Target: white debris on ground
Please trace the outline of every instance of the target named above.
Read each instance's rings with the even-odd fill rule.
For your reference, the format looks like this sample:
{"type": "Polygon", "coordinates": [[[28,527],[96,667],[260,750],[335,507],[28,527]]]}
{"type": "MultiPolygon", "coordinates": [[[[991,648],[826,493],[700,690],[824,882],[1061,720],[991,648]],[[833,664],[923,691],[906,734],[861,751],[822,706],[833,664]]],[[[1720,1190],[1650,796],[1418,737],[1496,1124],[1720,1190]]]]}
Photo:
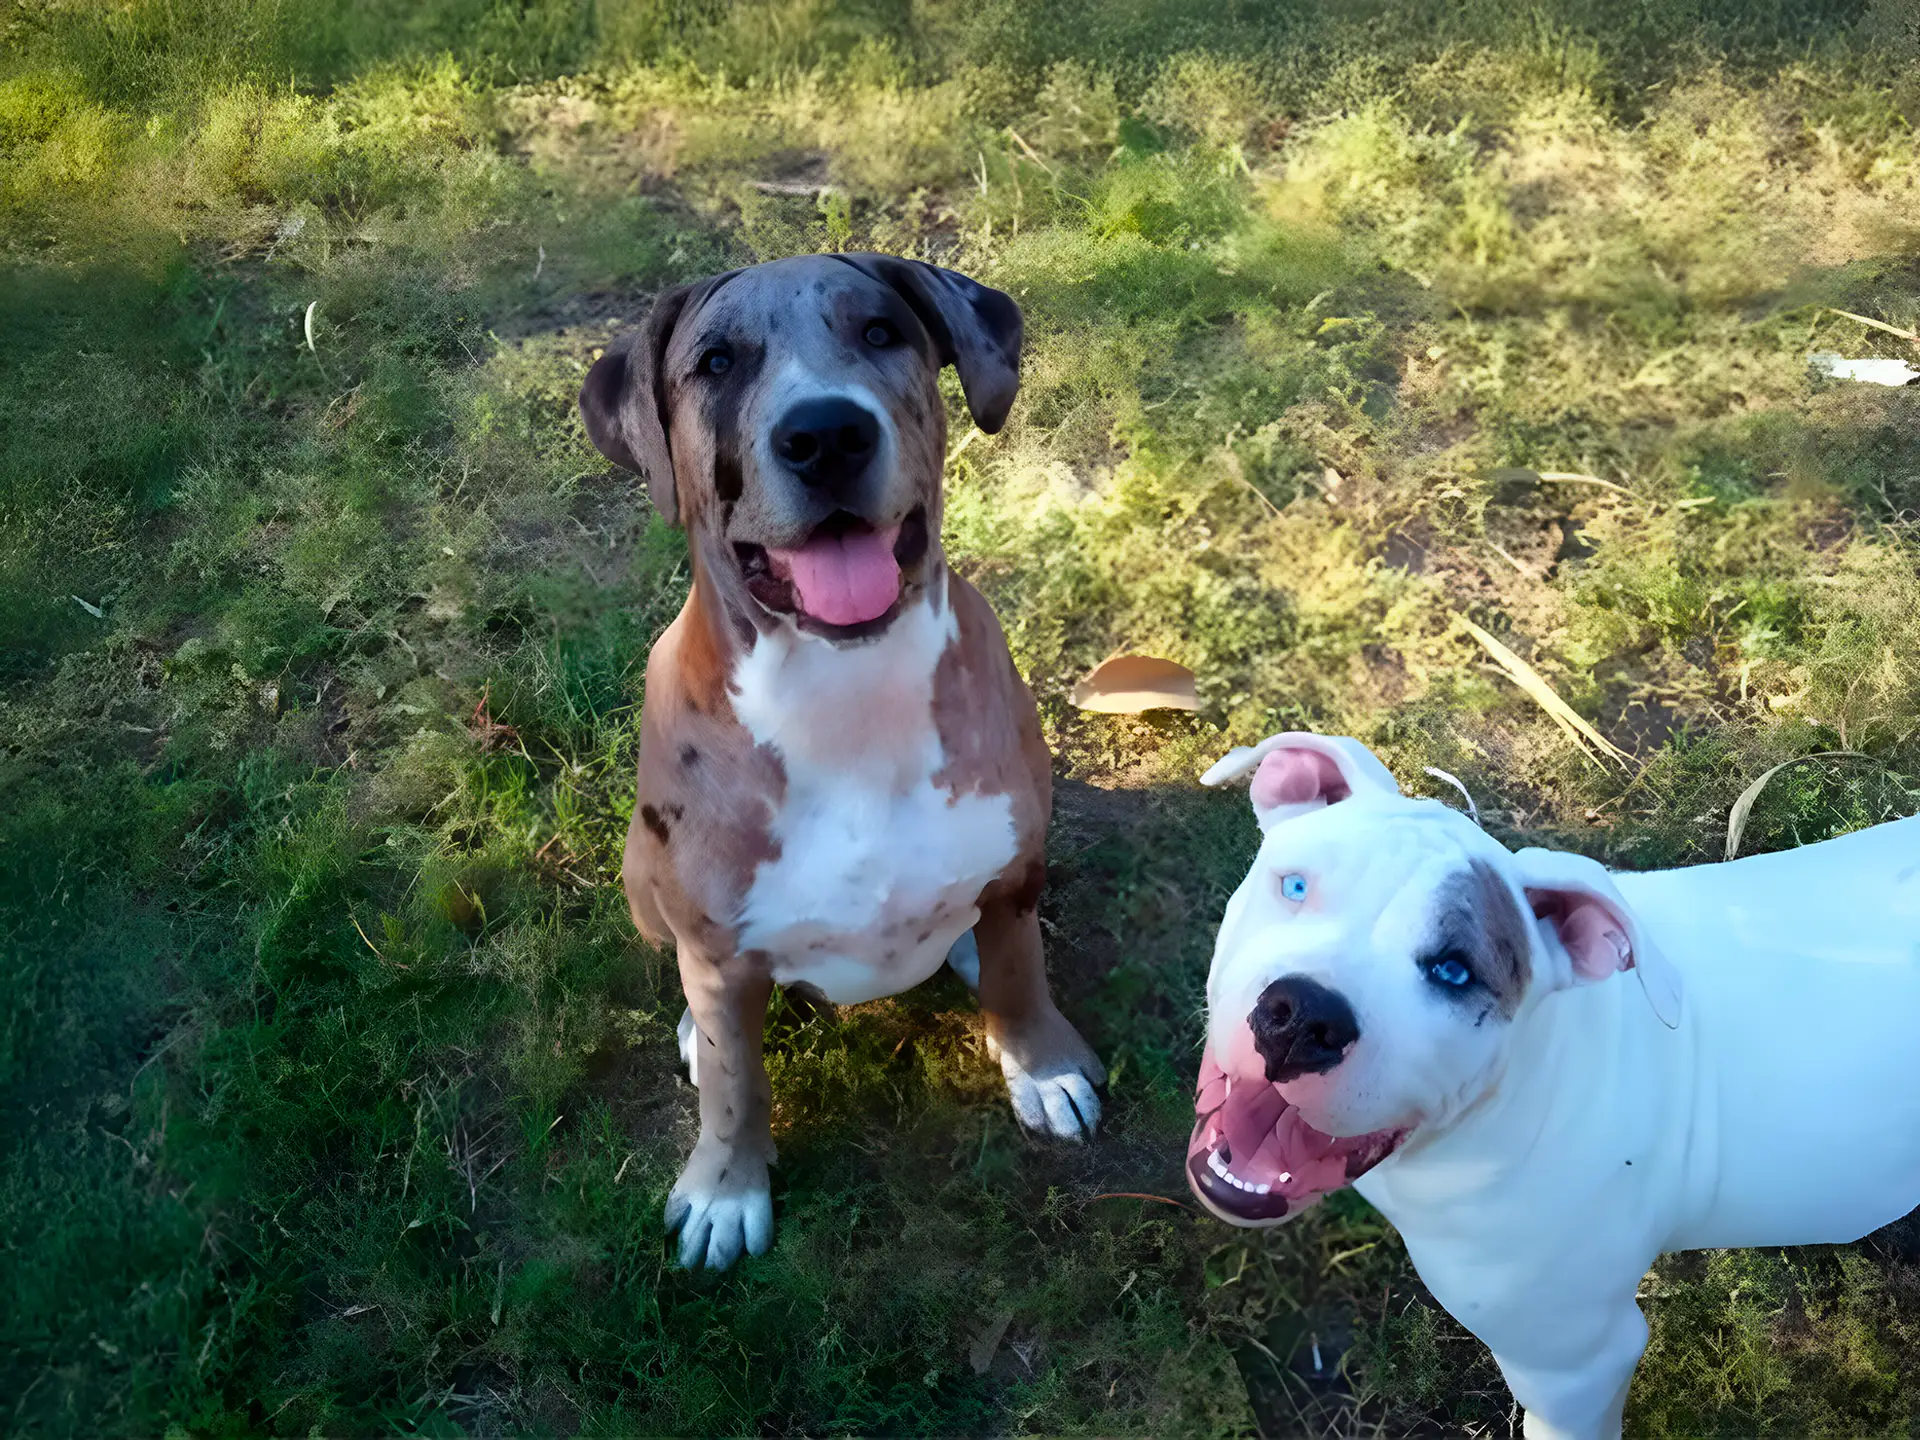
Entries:
{"type": "Polygon", "coordinates": [[[1851,380],[1894,387],[1903,387],[1920,378],[1920,370],[1904,359],[1873,358],[1847,359],[1831,352],[1817,352],[1809,356],[1809,361],[1815,372],[1830,378],[1851,380]]]}

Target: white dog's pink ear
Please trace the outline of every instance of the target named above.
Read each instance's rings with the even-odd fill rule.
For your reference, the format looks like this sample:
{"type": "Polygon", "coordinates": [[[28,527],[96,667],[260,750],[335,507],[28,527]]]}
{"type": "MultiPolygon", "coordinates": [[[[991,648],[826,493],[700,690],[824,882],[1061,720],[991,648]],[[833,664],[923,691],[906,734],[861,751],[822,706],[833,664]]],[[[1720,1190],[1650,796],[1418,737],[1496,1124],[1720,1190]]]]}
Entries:
{"type": "Polygon", "coordinates": [[[1252,802],[1258,812],[1286,806],[1303,805],[1318,801],[1330,804],[1349,796],[1351,791],[1336,763],[1329,757],[1316,751],[1297,749],[1271,751],[1257,766],[1250,785],[1252,802]]]}
{"type": "Polygon", "coordinates": [[[1236,748],[1207,771],[1201,783],[1216,787],[1252,773],[1251,800],[1262,832],[1277,823],[1345,799],[1360,790],[1400,794],[1393,776],[1367,748],[1351,738],[1321,736],[1303,732],[1290,732],[1270,737],[1256,746],[1236,748]]]}
{"type": "Polygon", "coordinates": [[[1539,849],[1524,849],[1514,856],[1519,878],[1537,919],[1552,930],[1567,952],[1576,982],[1598,982],[1622,970],[1635,969],[1648,1003],[1665,1026],[1676,1028],[1681,1015],[1682,991],[1678,973],[1645,934],[1630,906],[1604,867],[1589,857],[1539,849]]]}

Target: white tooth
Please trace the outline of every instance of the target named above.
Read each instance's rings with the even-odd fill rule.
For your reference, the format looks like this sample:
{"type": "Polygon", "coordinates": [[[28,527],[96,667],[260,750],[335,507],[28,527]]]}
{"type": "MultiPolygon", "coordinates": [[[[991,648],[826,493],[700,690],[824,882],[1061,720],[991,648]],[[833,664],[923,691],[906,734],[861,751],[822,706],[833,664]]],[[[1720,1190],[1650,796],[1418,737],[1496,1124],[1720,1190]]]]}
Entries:
{"type": "Polygon", "coordinates": [[[1228,1173],[1227,1168],[1220,1158],[1218,1152],[1210,1152],[1208,1161],[1210,1169],[1217,1175],[1225,1177],[1228,1173]]]}
{"type": "Polygon", "coordinates": [[[1271,1189],[1271,1184],[1267,1183],[1263,1183],[1256,1187],[1256,1193],[1263,1196],[1269,1194],[1271,1189]]]}
{"type": "Polygon", "coordinates": [[[1283,1184],[1291,1182],[1292,1177],[1290,1172],[1282,1172],[1278,1178],[1277,1183],[1283,1184]]]}

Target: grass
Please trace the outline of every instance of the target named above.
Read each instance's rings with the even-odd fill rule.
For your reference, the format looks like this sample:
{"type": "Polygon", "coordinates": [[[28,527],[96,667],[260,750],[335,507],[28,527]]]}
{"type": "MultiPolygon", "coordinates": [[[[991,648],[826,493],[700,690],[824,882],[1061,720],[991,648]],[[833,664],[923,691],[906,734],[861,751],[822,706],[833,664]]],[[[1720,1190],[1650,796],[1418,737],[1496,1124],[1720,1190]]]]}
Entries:
{"type": "MultiPolygon", "coordinates": [[[[1915,394],[1812,379],[1806,352],[1903,353],[1826,305],[1915,326],[1915,14],[1897,2],[1444,4],[936,3],[932,0],[440,0],[394,13],[310,0],[137,0],[0,11],[0,1235],[0,1392],[20,1433],[983,1431],[1355,1433],[1505,1430],[1510,1402],[1482,1350],[1426,1298],[1389,1229],[1351,1193],[1281,1230],[1250,1236],[1117,1191],[1177,1198],[1211,929],[1252,848],[1244,801],[1197,791],[1199,766],[1284,724],[1363,735],[1409,780],[1434,763],[1464,778],[1496,832],[1646,866],[1715,858],[1734,797],[1770,764],[1827,749],[1872,760],[1783,772],[1755,805],[1744,849],[1802,844],[1914,809],[1920,780],[1920,442],[1915,394]],[[773,1254],[716,1279],[667,1268],[660,1205],[694,1126],[671,1037],[680,1006],[671,963],[634,940],[616,889],[644,652],[685,591],[685,546],[585,444],[572,403],[585,364],[657,287],[735,263],[842,245],[938,256],[1019,296],[1031,335],[1023,397],[1001,436],[968,438],[950,470],[949,550],[994,602],[1041,701],[1061,776],[1045,915],[1057,992],[1112,1068],[1110,1124],[1083,1152],[1023,1139],[953,981],[826,1019],[772,1015],[779,1233],[773,1254]],[[1122,645],[1195,666],[1199,715],[1116,719],[1071,710],[1071,681],[1122,645]],[[1493,669],[1458,617],[1496,633],[1633,759],[1603,769],[1493,669]]],[[[1920,1413],[1920,1251],[1906,1221],[1852,1248],[1674,1257],[1645,1286],[1654,1339],[1628,1412],[1634,1434],[1905,1432],[1920,1413]]]]}

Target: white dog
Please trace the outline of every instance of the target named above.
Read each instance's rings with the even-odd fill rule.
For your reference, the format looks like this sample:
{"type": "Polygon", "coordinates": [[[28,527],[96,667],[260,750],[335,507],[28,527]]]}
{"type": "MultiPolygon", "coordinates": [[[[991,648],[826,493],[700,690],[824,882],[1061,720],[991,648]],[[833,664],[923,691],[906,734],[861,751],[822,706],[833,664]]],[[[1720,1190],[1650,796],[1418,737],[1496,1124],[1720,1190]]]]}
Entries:
{"type": "Polygon", "coordinates": [[[1635,1302],[1637,1284],[1658,1253],[1678,1249],[1850,1242],[1920,1206],[1920,817],[1793,851],[1674,871],[1613,875],[1588,858],[1538,849],[1509,852],[1454,809],[1402,795],[1389,772],[1357,741],[1287,733],[1227,756],[1203,778],[1215,785],[1253,772],[1252,801],[1264,838],[1254,867],[1227,905],[1208,984],[1209,1026],[1188,1169],[1196,1194],[1212,1213],[1238,1226],[1274,1225],[1349,1180],[1397,1227],[1422,1278],[1447,1310],[1488,1345],[1526,1414],[1527,1436],[1618,1436],[1630,1380],[1649,1333],[1635,1302]],[[1631,968],[1639,983],[1602,981],[1631,968]]]}

